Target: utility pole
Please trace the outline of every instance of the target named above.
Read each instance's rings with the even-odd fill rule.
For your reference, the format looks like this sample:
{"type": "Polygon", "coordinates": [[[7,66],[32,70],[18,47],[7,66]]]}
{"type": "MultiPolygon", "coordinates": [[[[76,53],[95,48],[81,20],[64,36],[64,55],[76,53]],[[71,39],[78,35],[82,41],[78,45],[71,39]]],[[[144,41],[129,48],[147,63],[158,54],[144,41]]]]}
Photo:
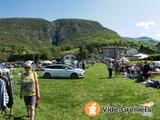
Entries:
{"type": "Polygon", "coordinates": [[[33,44],[32,45],[32,59],[34,62],[34,55],[33,44]]]}
{"type": "Polygon", "coordinates": [[[32,36],[33,32],[32,34],[30,32],[29,36],[30,36],[28,40],[30,41],[32,52],[32,61],[34,61],[34,56],[33,43],[33,34],[32,36]]]}

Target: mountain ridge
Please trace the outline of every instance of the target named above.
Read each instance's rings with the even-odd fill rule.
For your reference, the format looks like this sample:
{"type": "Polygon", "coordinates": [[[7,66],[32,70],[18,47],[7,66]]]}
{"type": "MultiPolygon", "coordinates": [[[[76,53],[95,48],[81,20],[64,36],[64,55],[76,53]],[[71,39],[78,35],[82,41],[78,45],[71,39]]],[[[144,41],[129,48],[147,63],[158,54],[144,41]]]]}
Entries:
{"type": "Polygon", "coordinates": [[[96,47],[109,45],[110,46],[129,46],[138,47],[140,46],[138,42],[139,41],[127,40],[122,37],[116,32],[112,30],[102,26],[99,22],[90,20],[78,19],[57,19],[53,21],[49,21],[41,18],[0,18],[0,47],[1,45],[0,51],[1,51],[0,55],[2,56],[6,56],[5,58],[12,54],[34,53],[32,52],[40,54],[42,53],[46,53],[50,50],[50,56],[52,52],[57,52],[70,48],[74,48],[78,46],[96,47]]]}

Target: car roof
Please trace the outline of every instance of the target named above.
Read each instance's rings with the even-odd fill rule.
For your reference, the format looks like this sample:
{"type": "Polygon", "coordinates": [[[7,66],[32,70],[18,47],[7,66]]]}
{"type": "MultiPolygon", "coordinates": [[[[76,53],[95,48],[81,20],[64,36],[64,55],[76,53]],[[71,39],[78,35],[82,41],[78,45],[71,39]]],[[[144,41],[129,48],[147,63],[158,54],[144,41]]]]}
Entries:
{"type": "Polygon", "coordinates": [[[160,61],[152,61],[152,63],[160,63],[160,61]]]}
{"type": "Polygon", "coordinates": [[[54,64],[50,65],[46,66],[46,67],[51,66],[68,66],[64,64],[54,64]]]}

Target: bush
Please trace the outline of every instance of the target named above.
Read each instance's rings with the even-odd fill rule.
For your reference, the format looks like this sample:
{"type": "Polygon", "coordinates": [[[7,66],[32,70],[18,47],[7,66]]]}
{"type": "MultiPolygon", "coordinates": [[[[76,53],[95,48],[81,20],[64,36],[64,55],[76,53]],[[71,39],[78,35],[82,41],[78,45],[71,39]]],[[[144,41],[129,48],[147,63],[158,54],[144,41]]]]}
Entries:
{"type": "Polygon", "coordinates": [[[66,45],[68,46],[65,46],[64,50],[67,51],[71,50],[72,48],[73,47],[66,45]]]}
{"type": "Polygon", "coordinates": [[[155,55],[152,55],[147,59],[150,60],[156,61],[154,60],[160,60],[160,54],[153,54],[155,55]]]}

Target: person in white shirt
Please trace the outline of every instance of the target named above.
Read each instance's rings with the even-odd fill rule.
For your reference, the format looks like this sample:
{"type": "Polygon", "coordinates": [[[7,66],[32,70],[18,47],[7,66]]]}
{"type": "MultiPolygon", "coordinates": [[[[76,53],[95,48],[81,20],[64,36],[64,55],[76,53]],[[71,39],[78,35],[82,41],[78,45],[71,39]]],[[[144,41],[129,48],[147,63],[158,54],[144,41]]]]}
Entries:
{"type": "Polygon", "coordinates": [[[108,66],[109,78],[112,78],[112,76],[113,64],[111,60],[110,60],[108,64],[108,66]]]}

